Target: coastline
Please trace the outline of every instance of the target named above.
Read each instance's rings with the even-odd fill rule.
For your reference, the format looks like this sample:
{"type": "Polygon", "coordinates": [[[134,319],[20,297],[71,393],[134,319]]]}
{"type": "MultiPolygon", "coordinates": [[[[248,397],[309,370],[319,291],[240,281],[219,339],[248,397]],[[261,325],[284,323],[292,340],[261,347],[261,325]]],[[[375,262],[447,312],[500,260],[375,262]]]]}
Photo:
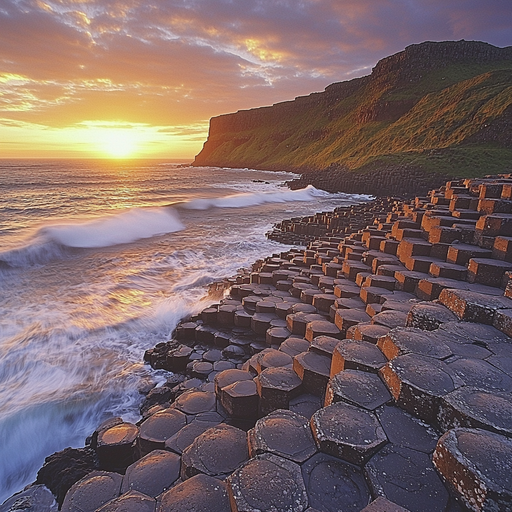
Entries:
{"type": "MultiPolygon", "coordinates": [[[[123,503],[144,503],[148,510],[175,510],[181,495],[193,488],[192,499],[198,499],[195,510],[237,510],[252,494],[242,483],[246,475],[256,474],[265,465],[277,481],[290,482],[289,493],[302,508],[292,508],[263,481],[256,481],[262,500],[282,504],[280,510],[305,510],[328,498],[329,482],[315,483],[310,475],[329,464],[335,465],[338,477],[352,467],[348,480],[367,499],[353,510],[377,510],[377,502],[394,497],[412,512],[427,496],[420,493],[400,494],[390,480],[382,481],[382,471],[394,471],[386,460],[407,455],[420,470],[430,475],[426,488],[437,510],[461,510],[479,503],[510,503],[511,489],[491,475],[485,484],[491,491],[483,497],[474,494],[479,475],[461,487],[454,478],[472,466],[457,457],[452,448],[465,436],[510,454],[511,415],[490,422],[489,412],[470,408],[476,396],[491,401],[497,397],[508,403],[512,370],[497,359],[511,357],[510,318],[512,288],[508,286],[506,272],[512,268],[508,246],[507,215],[499,212],[512,204],[510,176],[453,182],[425,197],[410,201],[391,199],[280,223],[271,236],[289,244],[291,234],[308,243],[307,250],[285,251],[254,264],[252,269],[212,286],[219,293],[230,292],[217,305],[180,324],[172,340],[146,352],[144,361],[174,373],[166,384],[150,391],[142,407],[143,419],[134,426],[115,418],[98,427],[86,448],[50,456],[38,478],[63,501],[70,481],[103,471],[72,487],[62,510],[67,510],[83,490],[111,479],[112,497],[101,504],[102,510],[116,510],[123,503]],[[173,467],[174,481],[161,482],[158,506],[154,496],[141,496],[133,491],[146,477],[136,463],[144,455],[153,467],[173,467]],[[351,422],[375,425],[378,433],[371,443],[356,437],[344,444],[344,433],[328,413],[334,411],[351,422]],[[272,445],[272,421],[298,432],[312,429],[307,439],[301,438],[301,456],[290,452],[285,442],[272,445]],[[438,390],[415,378],[424,372],[449,379],[438,390]],[[475,390],[475,373],[488,376],[487,388],[475,390]],[[219,460],[206,467],[201,459],[213,450],[219,460]],[[498,226],[487,227],[488,217],[504,219],[498,226]],[[372,394],[371,400],[359,395],[362,387],[372,394]],[[404,440],[397,439],[393,431],[401,427],[404,440]],[[231,447],[224,459],[218,446],[231,447]],[[347,217],[360,223],[341,225],[347,217]],[[63,474],[54,470],[66,460],[63,474]],[[461,340],[460,329],[471,342],[461,340]],[[79,469],[70,477],[72,465],[79,469]]],[[[50,499],[40,486],[30,491],[50,499]]]]}

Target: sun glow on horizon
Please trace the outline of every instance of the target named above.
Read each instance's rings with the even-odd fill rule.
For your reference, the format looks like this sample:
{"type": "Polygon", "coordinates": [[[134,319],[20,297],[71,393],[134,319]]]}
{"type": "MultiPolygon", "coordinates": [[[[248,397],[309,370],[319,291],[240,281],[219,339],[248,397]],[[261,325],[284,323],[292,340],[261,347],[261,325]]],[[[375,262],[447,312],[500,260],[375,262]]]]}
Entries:
{"type": "Polygon", "coordinates": [[[101,131],[101,137],[99,144],[105,154],[111,158],[126,158],[136,156],[139,148],[140,140],[139,135],[136,130],[124,129],[105,129],[101,131]]]}

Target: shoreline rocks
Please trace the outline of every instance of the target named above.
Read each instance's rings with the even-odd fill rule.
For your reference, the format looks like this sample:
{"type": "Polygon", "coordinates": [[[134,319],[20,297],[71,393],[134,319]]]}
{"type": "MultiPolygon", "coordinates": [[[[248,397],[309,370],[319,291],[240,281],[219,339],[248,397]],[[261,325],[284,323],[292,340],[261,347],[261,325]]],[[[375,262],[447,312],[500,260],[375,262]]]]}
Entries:
{"type": "MultiPolygon", "coordinates": [[[[426,196],[410,200],[384,199],[306,218],[281,222],[269,236],[286,241],[289,232],[308,242],[305,249],[289,249],[255,263],[253,267],[210,287],[220,300],[178,326],[170,341],[158,344],[143,355],[146,363],[169,372],[167,383],[147,393],[137,426],[113,418],[99,427],[84,450],[93,458],[85,473],[60,472],[67,459],[65,451],[49,457],[41,474],[51,472],[51,465],[60,460],[58,470],[43,480],[63,503],[62,510],[224,511],[229,512],[265,510],[294,511],[337,510],[368,511],[384,510],[422,512],[506,511],[512,509],[512,489],[509,476],[512,430],[512,283],[512,259],[506,246],[510,213],[488,212],[493,199],[501,210],[512,201],[512,180],[510,174],[483,179],[453,181],[426,196]],[[87,495],[94,497],[94,505],[80,504],[72,505],[87,495]]],[[[0,507],[0,512],[12,510],[13,498],[0,507]]],[[[26,510],[55,510],[48,505],[26,510]]]]}

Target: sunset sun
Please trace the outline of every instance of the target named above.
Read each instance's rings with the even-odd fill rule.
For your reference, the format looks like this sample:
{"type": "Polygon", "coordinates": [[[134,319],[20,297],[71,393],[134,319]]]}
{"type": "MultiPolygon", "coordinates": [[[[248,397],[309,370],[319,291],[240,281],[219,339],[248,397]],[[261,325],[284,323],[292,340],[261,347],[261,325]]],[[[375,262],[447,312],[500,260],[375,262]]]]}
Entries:
{"type": "Polygon", "coordinates": [[[135,155],[137,151],[139,143],[137,139],[137,134],[132,132],[131,130],[123,129],[102,130],[100,145],[103,152],[111,158],[127,158],[135,155]]]}

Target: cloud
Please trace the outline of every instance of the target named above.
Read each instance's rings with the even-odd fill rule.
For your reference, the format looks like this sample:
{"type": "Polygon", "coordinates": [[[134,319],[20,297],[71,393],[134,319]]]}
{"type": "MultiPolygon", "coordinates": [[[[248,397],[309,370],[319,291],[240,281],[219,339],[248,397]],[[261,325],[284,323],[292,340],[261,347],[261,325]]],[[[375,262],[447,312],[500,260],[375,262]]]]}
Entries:
{"type": "Polygon", "coordinates": [[[56,127],[92,120],[122,121],[167,126],[204,123],[213,115],[274,103],[323,89],[330,83],[369,73],[379,59],[401,50],[407,45],[425,40],[479,39],[501,46],[512,44],[512,24],[509,0],[294,0],[73,0],[0,0],[0,116],[14,120],[56,127]]]}

